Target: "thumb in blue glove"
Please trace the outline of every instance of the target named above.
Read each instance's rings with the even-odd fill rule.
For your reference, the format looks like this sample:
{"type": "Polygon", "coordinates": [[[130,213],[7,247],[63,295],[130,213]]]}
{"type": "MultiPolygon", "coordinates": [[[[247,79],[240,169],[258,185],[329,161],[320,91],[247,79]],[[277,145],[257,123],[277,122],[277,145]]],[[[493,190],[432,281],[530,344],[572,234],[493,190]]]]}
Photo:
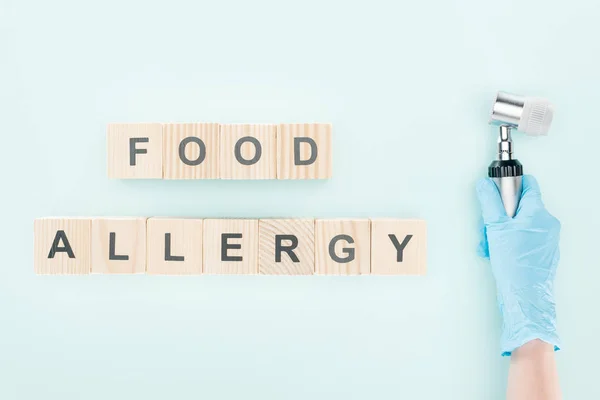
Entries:
{"type": "Polygon", "coordinates": [[[481,240],[478,251],[480,255],[490,259],[493,273],[497,287],[497,299],[503,319],[501,346],[503,355],[510,355],[513,350],[534,339],[540,339],[555,346],[555,350],[559,349],[559,340],[556,330],[556,319],[554,295],[554,281],[559,258],[559,244],[560,222],[547,211],[542,201],[539,186],[534,177],[527,175],[523,177],[523,192],[515,218],[508,217],[496,186],[491,179],[481,179],[477,185],[477,192],[482,212],[481,240]]]}

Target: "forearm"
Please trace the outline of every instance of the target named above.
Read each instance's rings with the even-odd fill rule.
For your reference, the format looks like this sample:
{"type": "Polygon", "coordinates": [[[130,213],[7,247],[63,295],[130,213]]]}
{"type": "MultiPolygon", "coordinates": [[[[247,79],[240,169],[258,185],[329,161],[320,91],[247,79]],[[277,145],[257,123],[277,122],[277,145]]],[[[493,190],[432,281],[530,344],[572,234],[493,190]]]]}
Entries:
{"type": "Polygon", "coordinates": [[[554,346],[540,340],[532,340],[512,352],[508,381],[507,400],[559,400],[562,398],[559,385],[554,350],[554,346]]]}

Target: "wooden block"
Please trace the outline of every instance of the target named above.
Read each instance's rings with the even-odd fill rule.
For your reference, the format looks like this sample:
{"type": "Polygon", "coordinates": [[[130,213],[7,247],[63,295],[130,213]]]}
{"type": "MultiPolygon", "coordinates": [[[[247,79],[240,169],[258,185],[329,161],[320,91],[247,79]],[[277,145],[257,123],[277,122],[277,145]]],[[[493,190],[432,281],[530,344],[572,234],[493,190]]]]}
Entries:
{"type": "Polygon", "coordinates": [[[315,225],[315,273],[320,274],[345,275],[370,274],[370,221],[365,219],[351,220],[334,220],[316,220],[315,225]]]}
{"type": "Polygon", "coordinates": [[[161,179],[163,171],[163,152],[162,125],[158,123],[134,123],[132,124],[109,124],[107,131],[107,157],[108,177],[112,179],[161,179]]]}
{"type": "Polygon", "coordinates": [[[152,274],[185,275],[202,273],[202,244],[203,224],[201,219],[162,218],[148,218],[147,225],[147,273],[152,274]]]}
{"type": "Polygon", "coordinates": [[[277,166],[277,179],[330,179],[332,174],[332,124],[304,123],[306,124],[279,124],[277,133],[278,157],[277,166]]]}
{"type": "Polygon", "coordinates": [[[422,220],[380,219],[371,219],[371,274],[426,275],[426,222],[422,220]]]}
{"type": "Polygon", "coordinates": [[[258,274],[258,220],[244,219],[205,219],[204,224],[203,240],[204,244],[204,255],[203,272],[209,274],[258,274]]]}
{"type": "Polygon", "coordinates": [[[220,179],[276,179],[277,152],[276,143],[276,125],[262,124],[226,124],[220,126],[220,179]]]}
{"type": "Polygon", "coordinates": [[[314,219],[260,219],[259,224],[259,274],[285,275],[310,275],[314,273],[314,219]]]}
{"type": "Polygon", "coordinates": [[[146,268],[146,218],[94,218],[92,222],[92,262],[91,269],[92,273],[144,273],[146,268]]]}
{"type": "Polygon", "coordinates": [[[89,274],[91,262],[91,219],[85,218],[42,218],[34,220],[34,269],[36,274],[89,274]]]}
{"type": "Polygon", "coordinates": [[[163,178],[168,179],[219,179],[219,123],[193,123],[175,124],[163,124],[164,173],[163,178]]]}

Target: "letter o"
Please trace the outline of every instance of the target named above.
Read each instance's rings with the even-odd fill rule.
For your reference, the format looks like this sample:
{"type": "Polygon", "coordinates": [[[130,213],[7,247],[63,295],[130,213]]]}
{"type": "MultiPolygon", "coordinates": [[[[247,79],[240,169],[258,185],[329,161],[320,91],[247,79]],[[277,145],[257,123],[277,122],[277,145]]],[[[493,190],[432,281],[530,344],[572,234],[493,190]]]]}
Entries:
{"type": "Polygon", "coordinates": [[[184,164],[191,166],[196,166],[200,164],[205,160],[206,156],[206,147],[204,143],[200,138],[192,136],[193,137],[187,137],[182,140],[179,145],[178,154],[179,152],[179,157],[184,164]],[[192,142],[198,144],[199,148],[199,156],[194,160],[189,160],[185,154],[185,151],[187,144],[192,142]]]}
{"type": "Polygon", "coordinates": [[[259,141],[255,137],[247,136],[241,138],[236,142],[234,151],[235,157],[238,162],[243,165],[252,165],[256,163],[260,160],[262,153],[262,147],[259,141]],[[247,159],[243,158],[241,153],[241,149],[242,145],[247,142],[252,143],[255,148],[255,154],[253,158],[247,159]]]}

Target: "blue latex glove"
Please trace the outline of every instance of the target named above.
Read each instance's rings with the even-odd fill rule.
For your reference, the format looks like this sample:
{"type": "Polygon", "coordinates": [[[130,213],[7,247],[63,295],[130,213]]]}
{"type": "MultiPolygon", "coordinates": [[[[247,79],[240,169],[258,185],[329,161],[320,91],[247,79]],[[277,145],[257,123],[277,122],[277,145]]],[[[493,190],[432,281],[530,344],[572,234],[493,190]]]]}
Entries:
{"type": "Polygon", "coordinates": [[[538,184],[534,177],[527,175],[523,177],[523,192],[515,218],[509,218],[506,214],[499,192],[491,179],[483,179],[477,183],[477,193],[481,206],[483,223],[481,228],[482,238],[478,251],[479,255],[490,259],[497,286],[497,297],[503,320],[501,343],[502,355],[510,355],[513,350],[534,339],[539,339],[551,344],[558,350],[560,345],[556,329],[556,319],[554,295],[554,282],[559,256],[559,244],[560,222],[545,209],[538,184]]]}

